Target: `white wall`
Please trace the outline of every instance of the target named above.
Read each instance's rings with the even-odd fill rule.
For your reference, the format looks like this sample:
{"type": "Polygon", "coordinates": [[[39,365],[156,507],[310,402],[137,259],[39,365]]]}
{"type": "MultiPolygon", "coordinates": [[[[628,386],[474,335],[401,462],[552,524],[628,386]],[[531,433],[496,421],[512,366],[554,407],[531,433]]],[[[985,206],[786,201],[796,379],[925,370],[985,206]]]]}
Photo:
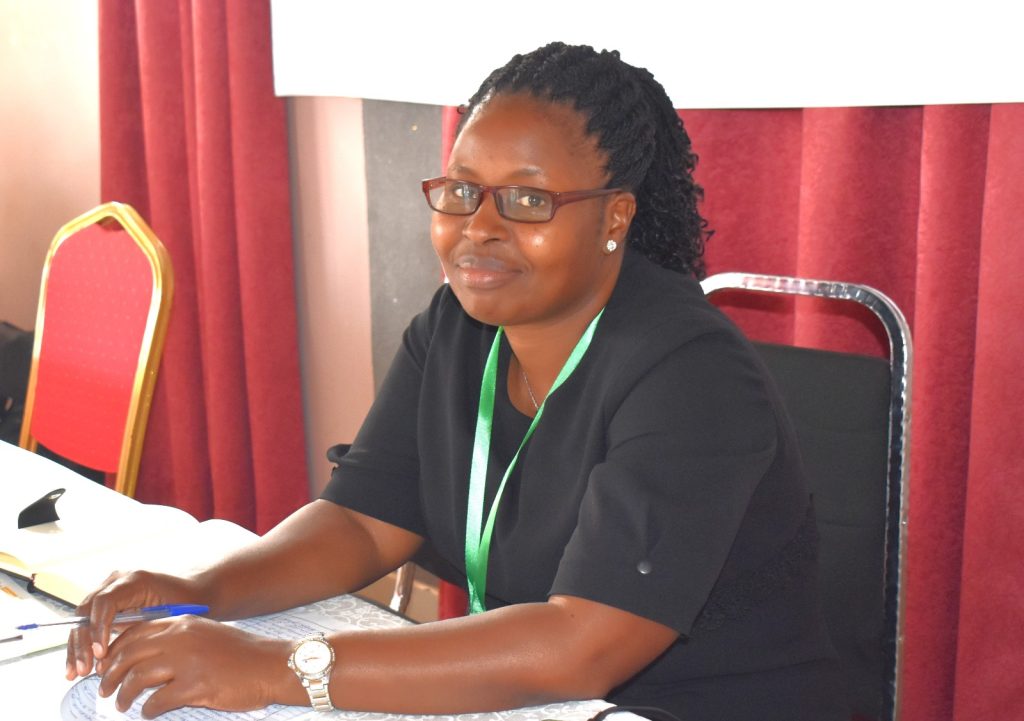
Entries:
{"type": "Polygon", "coordinates": [[[465,103],[489,71],[514,56],[555,40],[621,51],[624,61],[652,70],[678,108],[828,107],[832,106],[1015,102],[1024,101],[1021,3],[1010,0],[862,0],[853,3],[815,0],[673,0],[562,0],[544,3],[481,3],[449,9],[419,0],[394,0],[384,3],[347,3],[334,0],[271,0],[276,91],[279,95],[340,96],[447,105],[465,103]]]}
{"type": "Polygon", "coordinates": [[[100,203],[99,147],[97,3],[80,0],[0,0],[0,207],[0,318],[25,328],[34,328],[42,263],[51,239],[64,223],[100,203]]]}

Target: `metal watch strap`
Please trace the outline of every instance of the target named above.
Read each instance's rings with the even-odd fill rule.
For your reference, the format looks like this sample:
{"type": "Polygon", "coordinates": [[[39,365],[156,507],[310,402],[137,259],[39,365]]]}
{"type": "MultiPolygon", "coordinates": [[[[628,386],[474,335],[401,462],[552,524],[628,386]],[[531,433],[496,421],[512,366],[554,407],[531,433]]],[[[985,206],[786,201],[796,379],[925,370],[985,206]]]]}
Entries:
{"type": "Polygon", "coordinates": [[[289,661],[289,665],[298,676],[309,697],[312,708],[318,712],[326,712],[335,710],[329,695],[329,686],[330,674],[334,664],[334,652],[324,633],[318,632],[306,636],[299,640],[292,652],[292,656],[289,661]],[[308,676],[295,663],[296,655],[303,644],[308,642],[314,642],[322,644],[328,648],[330,653],[330,661],[327,667],[320,675],[308,676]]]}
{"type": "Polygon", "coordinates": [[[303,683],[309,696],[313,710],[320,712],[334,711],[334,707],[330,699],[328,691],[328,682],[324,679],[319,679],[315,680],[303,679],[303,683]]]}

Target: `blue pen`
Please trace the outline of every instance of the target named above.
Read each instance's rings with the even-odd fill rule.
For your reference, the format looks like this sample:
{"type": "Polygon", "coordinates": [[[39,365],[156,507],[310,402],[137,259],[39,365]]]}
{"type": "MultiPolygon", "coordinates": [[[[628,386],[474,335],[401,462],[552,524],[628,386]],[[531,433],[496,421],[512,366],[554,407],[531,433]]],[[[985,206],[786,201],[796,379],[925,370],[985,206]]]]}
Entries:
{"type": "MultiPolygon", "coordinates": [[[[206,615],[209,611],[208,606],[192,604],[164,604],[116,614],[113,619],[112,625],[132,623],[182,615],[206,615]]],[[[89,624],[89,616],[75,616],[55,622],[29,624],[18,626],[16,630],[23,631],[46,627],[70,625],[81,626],[89,624]]]]}

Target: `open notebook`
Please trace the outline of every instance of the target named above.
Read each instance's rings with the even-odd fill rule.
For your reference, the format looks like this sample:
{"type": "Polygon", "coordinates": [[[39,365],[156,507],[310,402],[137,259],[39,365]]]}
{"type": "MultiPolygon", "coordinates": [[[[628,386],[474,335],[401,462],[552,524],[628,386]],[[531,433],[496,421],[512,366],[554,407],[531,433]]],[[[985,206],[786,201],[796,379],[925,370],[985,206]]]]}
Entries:
{"type": "Polygon", "coordinates": [[[0,569],[32,581],[35,588],[76,606],[113,571],[140,568],[181,574],[202,567],[255,539],[257,535],[231,522],[220,520],[199,521],[184,511],[172,507],[143,504],[93,482],[49,460],[0,441],[0,569]],[[19,529],[16,524],[20,510],[56,488],[66,489],[55,505],[61,520],[19,529]]]}

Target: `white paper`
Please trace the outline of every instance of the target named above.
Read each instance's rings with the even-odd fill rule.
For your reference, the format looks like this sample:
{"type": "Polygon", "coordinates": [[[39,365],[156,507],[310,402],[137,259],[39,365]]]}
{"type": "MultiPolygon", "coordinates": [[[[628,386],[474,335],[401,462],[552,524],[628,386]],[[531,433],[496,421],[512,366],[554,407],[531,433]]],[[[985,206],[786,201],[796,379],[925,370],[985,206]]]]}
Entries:
{"type": "MultiPolygon", "coordinates": [[[[152,692],[142,694],[124,714],[115,708],[115,694],[107,698],[99,698],[98,691],[100,680],[97,676],[89,676],[79,681],[65,696],[61,706],[62,721],[118,721],[142,719],[141,708],[152,692]]],[[[266,708],[247,712],[228,712],[192,707],[181,708],[159,716],[160,721],[213,721],[217,720],[246,721],[286,721],[294,719],[314,718],[312,710],[301,707],[274,705],[266,708]]]]}
{"type": "MultiPolygon", "coordinates": [[[[561,721],[585,721],[611,704],[603,701],[591,701],[556,703],[541,706],[485,713],[457,715],[405,715],[337,710],[327,714],[316,712],[304,707],[273,705],[266,708],[247,712],[227,712],[198,708],[185,708],[172,711],[158,717],[159,721],[309,721],[315,719],[351,719],[361,721],[542,721],[555,718],[561,721]]],[[[141,719],[142,698],[138,699],[126,713],[117,712],[112,698],[100,699],[95,695],[100,681],[94,675],[80,681],[65,698],[61,708],[62,721],[137,721],[141,719]]],[[[641,721],[633,714],[621,714],[616,717],[620,721],[641,721]]]]}
{"type": "Polygon", "coordinates": [[[18,631],[17,626],[32,623],[43,623],[62,620],[63,616],[54,608],[57,604],[25,590],[22,585],[0,572],[0,639],[19,635],[23,636],[21,640],[0,643],[0,661],[9,660],[42,650],[59,647],[67,641],[69,631],[68,627],[55,627],[18,631]]]}
{"type": "MultiPolygon", "coordinates": [[[[66,694],[60,707],[63,721],[118,721],[142,719],[141,707],[152,694],[153,689],[142,693],[124,714],[115,708],[116,693],[107,698],[98,696],[99,677],[92,675],[79,681],[66,694]]],[[[237,621],[230,624],[252,633],[270,637],[297,639],[317,631],[330,632],[353,627],[306,607],[297,610],[237,621]]],[[[246,712],[228,712],[189,707],[175,710],[160,716],[160,721],[211,721],[229,718],[233,721],[285,721],[304,718],[313,711],[303,707],[273,705],[262,709],[246,712]]]]}
{"type": "MultiPolygon", "coordinates": [[[[337,719],[348,719],[362,721],[542,721],[549,718],[564,721],[585,721],[611,704],[601,700],[555,703],[541,706],[495,712],[458,715],[405,715],[337,710],[328,714],[316,713],[309,708],[274,705],[250,712],[227,712],[196,708],[177,709],[159,717],[159,721],[277,721],[337,719]]],[[[273,637],[296,639],[316,631],[330,632],[347,630],[396,628],[410,623],[396,615],[350,595],[333,598],[281,613],[239,621],[232,624],[251,632],[273,637]]],[[[141,719],[141,707],[151,691],[141,695],[125,714],[115,709],[113,698],[100,699],[97,694],[99,679],[93,675],[77,682],[66,694],[61,705],[62,721],[120,721],[141,719]]],[[[616,721],[639,721],[638,717],[628,714],[620,714],[616,721]]]]}

